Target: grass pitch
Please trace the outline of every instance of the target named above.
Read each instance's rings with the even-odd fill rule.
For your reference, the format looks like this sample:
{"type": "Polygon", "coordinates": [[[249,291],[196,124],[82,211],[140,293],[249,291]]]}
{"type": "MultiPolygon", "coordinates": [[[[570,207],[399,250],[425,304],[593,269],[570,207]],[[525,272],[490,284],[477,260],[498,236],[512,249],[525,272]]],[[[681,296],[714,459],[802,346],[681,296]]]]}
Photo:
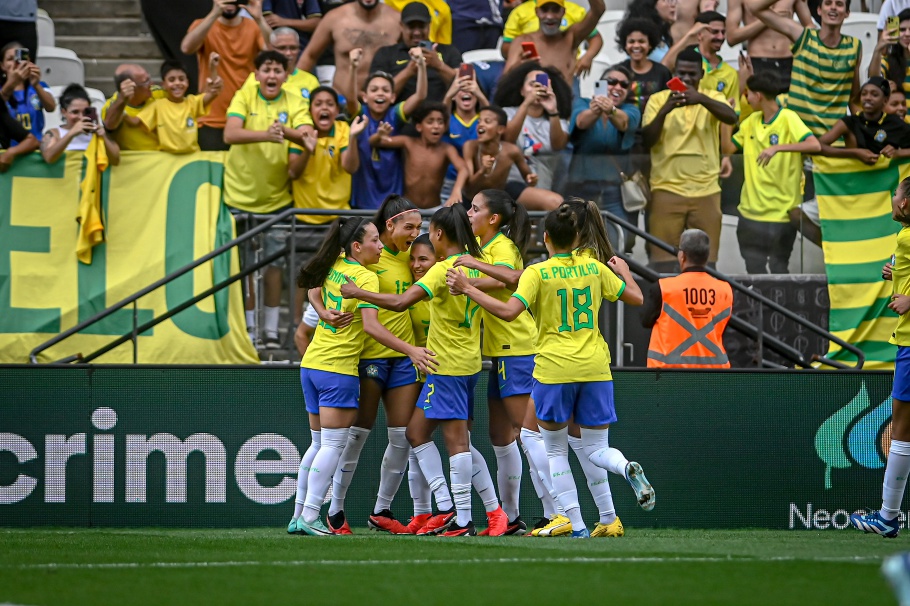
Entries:
{"type": "Polygon", "coordinates": [[[32,605],[257,604],[523,604],[775,604],[877,605],[895,603],[879,569],[883,557],[909,548],[906,539],[888,540],[849,531],[824,532],[631,530],[621,539],[570,540],[566,538],[478,537],[456,539],[400,537],[355,530],[356,536],[316,538],[287,535],[282,528],[225,530],[115,529],[52,529],[0,530],[0,603],[32,605]]]}

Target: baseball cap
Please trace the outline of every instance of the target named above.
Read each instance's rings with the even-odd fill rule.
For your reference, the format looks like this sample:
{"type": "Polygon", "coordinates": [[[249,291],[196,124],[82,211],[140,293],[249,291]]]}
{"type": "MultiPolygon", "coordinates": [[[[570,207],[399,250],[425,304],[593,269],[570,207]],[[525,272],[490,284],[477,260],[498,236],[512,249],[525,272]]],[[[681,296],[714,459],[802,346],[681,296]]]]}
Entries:
{"type": "Polygon", "coordinates": [[[417,21],[425,23],[431,23],[431,18],[428,7],[420,2],[412,2],[404,7],[401,13],[401,23],[408,23],[417,21]]]}
{"type": "Polygon", "coordinates": [[[537,0],[537,5],[541,7],[550,4],[555,4],[565,9],[565,0],[537,0]]]}

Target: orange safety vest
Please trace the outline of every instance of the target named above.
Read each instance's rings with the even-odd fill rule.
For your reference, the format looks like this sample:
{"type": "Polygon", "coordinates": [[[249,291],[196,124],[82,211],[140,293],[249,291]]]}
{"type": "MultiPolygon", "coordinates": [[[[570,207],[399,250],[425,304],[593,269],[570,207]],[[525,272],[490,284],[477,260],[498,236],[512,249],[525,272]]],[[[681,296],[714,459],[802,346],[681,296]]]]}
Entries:
{"type": "Polygon", "coordinates": [[[647,359],[647,367],[706,368],[729,368],[730,364],[722,342],[722,335],[732,313],[732,289],[728,283],[714,278],[702,271],[689,271],[674,277],[659,279],[662,298],[662,310],[652,330],[647,359]]]}

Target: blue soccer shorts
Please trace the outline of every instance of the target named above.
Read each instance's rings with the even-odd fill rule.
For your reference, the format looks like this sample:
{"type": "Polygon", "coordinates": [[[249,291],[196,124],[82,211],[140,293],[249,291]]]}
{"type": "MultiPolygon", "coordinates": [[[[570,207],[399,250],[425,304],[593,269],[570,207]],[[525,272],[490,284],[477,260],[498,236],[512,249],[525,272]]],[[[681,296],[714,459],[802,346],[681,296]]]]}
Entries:
{"type": "Polygon", "coordinates": [[[504,398],[516,395],[525,395],[530,394],[533,386],[534,354],[525,356],[495,357],[491,359],[492,365],[489,376],[488,387],[488,399],[500,400],[504,398]]]}
{"type": "Polygon", "coordinates": [[[416,406],[424,410],[425,418],[440,420],[468,420],[473,416],[474,396],[475,389],[480,373],[464,376],[429,375],[416,402],[416,406]]]}
{"type": "Polygon", "coordinates": [[[301,383],[307,412],[313,414],[319,414],[319,407],[346,408],[358,408],[360,389],[359,378],[355,376],[306,368],[301,367],[300,371],[301,383]]]}
{"type": "Polygon", "coordinates": [[[567,423],[573,416],[576,423],[583,426],[597,426],[611,424],[617,420],[614,403],[613,382],[608,381],[544,384],[535,380],[532,392],[532,397],[535,403],[537,418],[543,421],[558,423],[567,423]]]}
{"type": "Polygon", "coordinates": [[[419,372],[408,357],[398,357],[394,358],[372,359],[364,359],[359,362],[358,367],[360,379],[368,378],[377,381],[384,390],[392,389],[419,382],[421,378],[419,372]]]}

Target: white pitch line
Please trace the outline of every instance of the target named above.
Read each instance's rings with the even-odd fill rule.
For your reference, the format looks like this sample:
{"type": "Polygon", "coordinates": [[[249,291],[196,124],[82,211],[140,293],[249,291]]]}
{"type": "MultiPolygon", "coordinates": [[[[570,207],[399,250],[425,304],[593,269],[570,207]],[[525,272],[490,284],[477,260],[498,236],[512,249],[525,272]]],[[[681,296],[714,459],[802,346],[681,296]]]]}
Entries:
{"type": "Polygon", "coordinates": [[[624,563],[718,563],[807,561],[825,563],[853,563],[878,562],[883,559],[879,556],[819,557],[804,558],[787,556],[762,558],[758,557],[641,557],[624,557],[529,558],[435,559],[315,560],[267,561],[154,562],[60,563],[43,563],[6,566],[0,564],[0,569],[36,570],[59,569],[129,569],[152,568],[215,568],[261,566],[278,566],[282,567],[313,566],[440,565],[515,564],[541,563],[545,564],[624,563]]]}

